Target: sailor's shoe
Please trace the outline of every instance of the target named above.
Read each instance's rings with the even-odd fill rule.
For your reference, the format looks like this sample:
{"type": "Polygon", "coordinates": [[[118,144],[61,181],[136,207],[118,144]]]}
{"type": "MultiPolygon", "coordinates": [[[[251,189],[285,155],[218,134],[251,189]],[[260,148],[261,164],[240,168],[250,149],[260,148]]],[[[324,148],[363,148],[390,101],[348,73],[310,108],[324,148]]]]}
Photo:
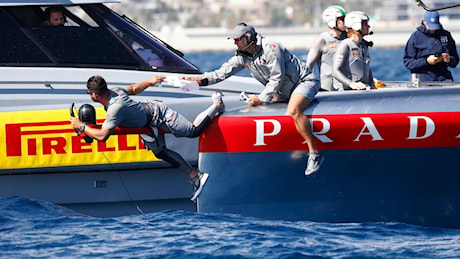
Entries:
{"type": "Polygon", "coordinates": [[[223,102],[222,98],[223,94],[220,92],[215,92],[212,96],[213,103],[220,108],[218,110],[218,115],[220,115],[224,113],[225,109],[225,104],[223,102]]]}
{"type": "Polygon", "coordinates": [[[319,153],[310,153],[308,158],[307,161],[307,166],[305,171],[305,175],[308,176],[316,172],[320,169],[320,167],[324,160],[324,156],[323,156],[319,153]]]}
{"type": "Polygon", "coordinates": [[[200,194],[210,174],[206,173],[197,172],[197,176],[192,179],[191,182],[191,183],[193,187],[193,193],[191,199],[194,203],[200,194]]]}

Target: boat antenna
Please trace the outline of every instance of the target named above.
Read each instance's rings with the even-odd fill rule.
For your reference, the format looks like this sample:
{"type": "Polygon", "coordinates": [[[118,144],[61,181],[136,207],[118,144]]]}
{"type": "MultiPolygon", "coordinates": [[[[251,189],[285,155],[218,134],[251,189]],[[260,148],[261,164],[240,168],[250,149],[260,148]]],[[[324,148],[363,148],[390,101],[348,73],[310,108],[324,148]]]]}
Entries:
{"type": "Polygon", "coordinates": [[[460,6],[460,4],[455,4],[441,7],[437,8],[430,8],[424,4],[422,0],[416,0],[416,5],[420,7],[421,7],[427,11],[435,11],[447,9],[451,8],[458,7],[460,6]]]}

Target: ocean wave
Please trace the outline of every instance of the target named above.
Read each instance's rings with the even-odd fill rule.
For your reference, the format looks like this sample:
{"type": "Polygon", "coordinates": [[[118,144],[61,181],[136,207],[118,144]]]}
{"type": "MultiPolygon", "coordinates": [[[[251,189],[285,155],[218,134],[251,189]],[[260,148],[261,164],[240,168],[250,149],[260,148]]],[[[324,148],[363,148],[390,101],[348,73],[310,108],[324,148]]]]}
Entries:
{"type": "Polygon", "coordinates": [[[454,230],[422,227],[390,222],[380,223],[319,223],[304,221],[289,221],[267,220],[232,214],[205,214],[171,210],[154,213],[113,218],[97,218],[80,215],[74,212],[46,202],[19,197],[0,199],[0,258],[7,258],[459,258],[460,254],[457,244],[460,238],[460,230],[454,230]]]}

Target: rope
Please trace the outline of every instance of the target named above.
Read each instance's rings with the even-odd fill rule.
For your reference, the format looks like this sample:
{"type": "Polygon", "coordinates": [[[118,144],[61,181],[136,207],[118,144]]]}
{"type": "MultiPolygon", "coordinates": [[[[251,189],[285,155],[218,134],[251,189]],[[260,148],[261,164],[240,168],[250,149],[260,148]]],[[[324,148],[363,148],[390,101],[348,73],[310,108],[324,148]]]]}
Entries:
{"type": "Polygon", "coordinates": [[[130,200],[136,208],[139,213],[143,215],[145,214],[139,206],[132,197],[121,175],[119,171],[115,169],[115,168],[109,159],[105,154],[103,150],[103,148],[102,150],[99,141],[98,143],[99,147],[104,157],[107,161],[108,163],[117,174],[119,177],[120,181],[126,192],[130,200]]]}

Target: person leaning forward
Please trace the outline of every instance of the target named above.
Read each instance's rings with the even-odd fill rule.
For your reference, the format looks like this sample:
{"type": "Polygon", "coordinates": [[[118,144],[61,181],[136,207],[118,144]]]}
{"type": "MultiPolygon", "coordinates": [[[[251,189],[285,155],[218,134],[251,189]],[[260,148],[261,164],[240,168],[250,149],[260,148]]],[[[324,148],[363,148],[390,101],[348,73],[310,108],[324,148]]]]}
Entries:
{"type": "MultiPolygon", "coordinates": [[[[91,99],[95,102],[102,104],[107,112],[107,116],[100,129],[88,127],[77,118],[71,117],[70,122],[73,128],[78,129],[89,137],[103,142],[107,140],[117,126],[138,128],[147,126],[160,129],[170,133],[177,137],[183,137],[194,138],[198,137],[211,122],[214,117],[224,112],[224,104],[222,100],[222,94],[218,92],[214,93],[212,99],[214,104],[198,115],[192,123],[179,113],[166,106],[163,102],[159,101],[136,102],[128,96],[139,94],[149,87],[162,82],[165,77],[161,76],[154,76],[148,80],[131,85],[126,88],[117,87],[108,89],[105,79],[100,76],[91,76],[87,82],[87,91],[91,99]]],[[[187,174],[191,182],[194,189],[191,200],[195,201],[202,189],[208,177],[208,173],[202,173],[195,169],[179,154],[167,148],[166,146],[164,134],[153,131],[151,135],[142,134],[141,137],[147,149],[152,151],[156,157],[165,161],[178,168],[187,174]]]]}
{"type": "Polygon", "coordinates": [[[237,49],[236,54],[232,57],[217,70],[205,73],[200,77],[184,77],[184,79],[197,81],[200,86],[205,86],[217,83],[226,79],[244,69],[247,68],[253,77],[265,86],[264,90],[258,95],[249,95],[248,105],[257,106],[269,102],[288,102],[288,114],[294,119],[297,130],[304,139],[308,145],[309,153],[305,174],[309,175],[318,171],[324,159],[316,147],[312,133],[312,129],[309,120],[302,112],[308,108],[313,101],[320,87],[319,81],[313,73],[306,66],[302,61],[277,42],[268,41],[256,32],[253,26],[243,22],[237,24],[232,33],[227,39],[233,39],[237,49]]]}

